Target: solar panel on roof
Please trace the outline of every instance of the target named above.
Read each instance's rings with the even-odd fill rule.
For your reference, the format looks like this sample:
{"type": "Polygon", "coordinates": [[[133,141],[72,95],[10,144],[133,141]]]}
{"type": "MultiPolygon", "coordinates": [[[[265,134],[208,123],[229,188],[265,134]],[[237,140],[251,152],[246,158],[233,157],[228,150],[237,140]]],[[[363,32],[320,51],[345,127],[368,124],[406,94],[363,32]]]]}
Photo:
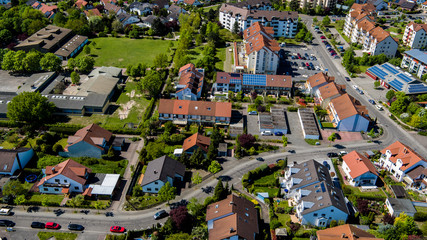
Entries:
{"type": "Polygon", "coordinates": [[[393,74],[397,74],[399,71],[394,68],[394,67],[387,63],[382,64],[384,65],[380,65],[385,69],[389,71],[389,72],[393,74]]]}
{"type": "Polygon", "coordinates": [[[263,86],[266,86],[266,75],[260,75],[248,74],[244,74],[243,77],[243,85],[263,86]]]}
{"type": "Polygon", "coordinates": [[[414,81],[414,80],[402,73],[401,73],[396,76],[407,83],[412,82],[410,81],[414,81]]]}
{"type": "Polygon", "coordinates": [[[323,181],[320,186],[321,186],[322,192],[325,192],[326,191],[323,181]]]}
{"type": "Polygon", "coordinates": [[[233,77],[237,78],[240,77],[240,74],[235,73],[231,73],[230,76],[233,77]]]}
{"type": "Polygon", "coordinates": [[[403,87],[403,83],[402,83],[396,79],[393,80],[388,83],[388,84],[394,88],[399,91],[401,91],[403,87]]]}
{"type": "Polygon", "coordinates": [[[378,67],[376,66],[374,66],[368,69],[368,71],[372,73],[378,77],[382,79],[385,79],[385,76],[389,75],[388,74],[378,67]]]}

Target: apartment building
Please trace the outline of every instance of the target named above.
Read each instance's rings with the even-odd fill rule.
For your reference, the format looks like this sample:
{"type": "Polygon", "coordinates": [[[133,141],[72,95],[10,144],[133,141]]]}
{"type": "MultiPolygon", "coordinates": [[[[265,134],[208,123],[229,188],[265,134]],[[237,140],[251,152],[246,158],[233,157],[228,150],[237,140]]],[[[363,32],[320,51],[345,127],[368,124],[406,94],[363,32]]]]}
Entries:
{"type": "Polygon", "coordinates": [[[421,78],[424,74],[427,74],[427,53],[419,50],[417,49],[411,49],[413,50],[405,51],[403,55],[404,55],[401,63],[401,67],[404,68],[408,68],[408,72],[413,73],[417,75],[417,77],[421,78]]]}
{"type": "Polygon", "coordinates": [[[344,34],[350,38],[353,31],[357,23],[358,22],[364,19],[369,19],[373,21],[374,21],[376,9],[374,5],[369,3],[363,4],[354,3],[350,9],[349,12],[346,17],[345,21],[344,30],[343,29],[344,34]]]}
{"type": "Polygon", "coordinates": [[[221,124],[226,125],[230,124],[232,112],[232,104],[229,102],[212,102],[200,101],[182,100],[164,99],[160,99],[158,110],[159,114],[159,120],[164,121],[173,121],[174,124],[178,124],[183,125],[194,123],[213,125],[214,124],[221,124]]]}
{"type": "Polygon", "coordinates": [[[245,7],[240,7],[230,3],[226,3],[221,6],[219,13],[219,19],[222,26],[230,31],[234,31],[235,24],[237,21],[238,31],[242,32],[251,26],[254,22],[259,22],[263,25],[273,27],[274,32],[272,37],[279,37],[292,38],[296,36],[297,31],[298,19],[298,13],[295,11],[273,11],[270,7],[258,8],[254,10],[254,5],[249,5],[245,7]],[[271,10],[259,10],[261,9],[269,9],[271,10]]]}
{"type": "Polygon", "coordinates": [[[427,24],[420,24],[413,22],[411,22],[406,26],[404,34],[402,40],[404,45],[408,46],[413,49],[421,49],[426,47],[427,45],[427,24]]]}
{"type": "Polygon", "coordinates": [[[250,27],[245,30],[243,34],[244,42],[244,51],[246,63],[246,69],[248,73],[259,74],[276,74],[279,61],[279,57],[278,53],[280,49],[280,47],[276,40],[274,40],[273,36],[274,32],[273,27],[265,27],[259,22],[254,22],[250,27]]]}
{"type": "Polygon", "coordinates": [[[326,108],[331,100],[336,98],[340,96],[345,93],[345,85],[338,85],[334,83],[336,82],[331,82],[327,84],[318,88],[314,93],[315,97],[315,103],[320,105],[323,107],[321,108],[326,108]]]}
{"type": "Polygon", "coordinates": [[[408,173],[414,169],[419,166],[424,166],[422,167],[427,168],[427,161],[421,157],[421,156],[406,145],[398,141],[397,141],[392,144],[381,151],[381,156],[379,160],[381,168],[388,170],[400,183],[403,180],[407,173],[408,173]]]}
{"type": "Polygon", "coordinates": [[[291,76],[277,75],[263,75],[249,74],[237,73],[217,72],[216,81],[213,85],[212,92],[226,92],[230,91],[237,92],[241,91],[245,93],[249,93],[253,90],[259,94],[276,95],[286,95],[290,94],[293,85],[291,76]]]}
{"type": "Polygon", "coordinates": [[[200,68],[196,69],[194,64],[190,63],[180,68],[179,73],[179,81],[176,87],[176,97],[181,100],[196,100],[200,98],[202,93],[204,78],[204,69],[200,68]]]}
{"type": "Polygon", "coordinates": [[[344,198],[342,190],[333,184],[328,168],[315,160],[311,160],[291,166],[285,173],[284,177],[279,180],[285,196],[295,206],[296,216],[301,224],[305,225],[310,224],[315,226],[324,227],[328,226],[332,220],[341,221],[339,220],[346,221],[349,214],[344,198]]]}
{"type": "Polygon", "coordinates": [[[301,9],[304,9],[302,8],[306,7],[310,9],[314,9],[319,6],[323,8],[324,9],[330,9],[335,8],[335,6],[337,2],[336,0],[301,0],[299,3],[301,9]]]}

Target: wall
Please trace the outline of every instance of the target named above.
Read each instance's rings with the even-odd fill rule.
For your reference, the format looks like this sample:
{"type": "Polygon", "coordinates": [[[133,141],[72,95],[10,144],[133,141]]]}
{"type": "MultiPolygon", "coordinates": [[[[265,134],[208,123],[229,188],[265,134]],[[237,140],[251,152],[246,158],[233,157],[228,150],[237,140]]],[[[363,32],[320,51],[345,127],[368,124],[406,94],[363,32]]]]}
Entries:
{"type": "Polygon", "coordinates": [[[104,151],[86,142],[82,141],[68,147],[69,156],[72,157],[87,157],[100,158],[104,151]]]}
{"type": "Polygon", "coordinates": [[[364,131],[366,132],[368,130],[369,122],[366,118],[360,116],[360,115],[357,114],[355,115],[342,120],[338,123],[337,128],[340,131],[344,131],[357,132],[364,131]]]}
{"type": "Polygon", "coordinates": [[[325,214],[325,218],[326,218],[328,222],[328,226],[332,220],[336,220],[337,221],[342,220],[346,221],[348,216],[348,214],[344,212],[333,206],[329,206],[322,209],[317,210],[317,211],[305,214],[303,211],[302,220],[302,224],[305,225],[309,223],[313,225],[318,226],[318,221],[321,217],[322,219],[322,214],[325,214]],[[314,214],[318,214],[315,217],[314,214]],[[333,212],[330,211],[333,210],[333,212]],[[331,219],[328,218],[331,217],[331,219]]]}
{"type": "MultiPolygon", "coordinates": [[[[56,184],[55,179],[59,179],[60,180],[59,184],[70,184],[70,192],[76,192],[80,193],[84,191],[83,187],[85,187],[83,185],[71,179],[66,177],[63,175],[58,175],[46,181],[46,183],[56,184]],[[80,189],[75,189],[75,187],[77,187],[80,189]]],[[[43,189],[45,188],[42,184],[39,188],[40,193],[60,194],[62,194],[61,189],[62,191],[62,187],[47,187],[46,186],[47,190],[43,189]],[[55,192],[55,188],[59,190],[55,192]]]]}
{"type": "Polygon", "coordinates": [[[158,193],[158,192],[160,189],[165,183],[160,180],[158,180],[153,182],[152,182],[143,186],[142,187],[143,192],[154,193],[158,193]],[[156,189],[157,187],[157,191],[156,189]],[[152,190],[149,190],[150,189],[152,190]]]}
{"type": "MultiPolygon", "coordinates": [[[[26,168],[25,167],[32,158],[34,155],[34,151],[35,150],[31,149],[25,152],[18,153],[20,160],[22,168],[26,168]]],[[[19,169],[19,165],[16,157],[10,172],[0,172],[0,174],[11,175],[12,175],[16,172],[15,171],[19,169]]]]}

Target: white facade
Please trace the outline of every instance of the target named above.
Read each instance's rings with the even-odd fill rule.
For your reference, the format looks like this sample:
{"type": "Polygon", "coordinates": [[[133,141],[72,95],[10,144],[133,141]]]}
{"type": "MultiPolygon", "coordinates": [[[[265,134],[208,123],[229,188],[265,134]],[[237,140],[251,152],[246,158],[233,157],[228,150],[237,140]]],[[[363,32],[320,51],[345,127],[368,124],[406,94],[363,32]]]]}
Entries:
{"type": "Polygon", "coordinates": [[[300,3],[300,7],[302,10],[305,6],[306,7],[310,9],[314,9],[318,6],[320,6],[323,8],[334,8],[336,3],[336,1],[334,0],[301,0],[300,3]]]}
{"type": "Polygon", "coordinates": [[[366,44],[364,44],[364,50],[368,52],[372,56],[383,54],[384,54],[389,58],[393,58],[395,55],[397,51],[398,47],[398,43],[390,36],[379,42],[378,43],[377,39],[371,36],[368,36],[365,41],[366,44]]]}
{"type": "Polygon", "coordinates": [[[401,67],[404,68],[408,68],[408,72],[411,73],[415,73],[417,77],[421,78],[424,74],[427,74],[427,64],[406,54],[404,54],[401,64],[401,67]]]}
{"type": "Polygon", "coordinates": [[[41,185],[40,184],[39,189],[40,193],[60,194],[64,194],[61,192],[63,188],[68,188],[70,193],[74,192],[78,193],[82,193],[84,190],[84,186],[81,184],[61,174],[58,175],[47,180],[41,185]]]}
{"type": "Polygon", "coordinates": [[[405,31],[402,40],[404,45],[408,46],[413,49],[418,49],[425,48],[427,45],[427,36],[426,32],[423,28],[419,29],[416,29],[419,31],[415,31],[415,29],[418,24],[408,24],[405,29],[405,31]]]}
{"type": "Polygon", "coordinates": [[[257,52],[257,51],[252,52],[251,54],[247,55],[247,67],[248,73],[259,74],[276,74],[279,61],[279,58],[277,54],[269,49],[264,47],[264,48],[257,52]]]}
{"type": "Polygon", "coordinates": [[[380,159],[379,160],[380,162],[380,166],[390,172],[398,181],[399,182],[401,182],[405,176],[407,172],[411,171],[413,169],[418,166],[422,166],[426,168],[427,166],[427,162],[421,160],[414,164],[409,168],[408,168],[403,171],[401,168],[403,165],[403,163],[401,159],[397,159],[396,163],[393,163],[390,159],[392,155],[391,151],[386,149],[386,153],[381,155],[380,159]]]}

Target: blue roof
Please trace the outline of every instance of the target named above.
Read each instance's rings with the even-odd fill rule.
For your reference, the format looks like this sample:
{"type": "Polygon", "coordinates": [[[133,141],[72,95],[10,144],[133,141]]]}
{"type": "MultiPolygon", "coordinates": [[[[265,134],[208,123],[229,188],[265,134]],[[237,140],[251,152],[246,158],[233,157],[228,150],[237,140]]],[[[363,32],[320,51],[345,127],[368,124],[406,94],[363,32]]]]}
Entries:
{"type": "Polygon", "coordinates": [[[266,75],[262,75],[248,74],[243,74],[243,85],[263,86],[266,86],[266,75]]]}
{"type": "Polygon", "coordinates": [[[427,65],[427,53],[419,50],[417,49],[413,49],[411,50],[403,52],[405,53],[405,54],[422,62],[422,63],[427,65]]]}
{"type": "Polygon", "coordinates": [[[389,74],[385,72],[377,66],[374,66],[369,68],[366,70],[370,72],[384,81],[385,77],[389,74]]]}
{"type": "Polygon", "coordinates": [[[395,67],[388,63],[385,63],[381,65],[382,67],[388,71],[393,74],[397,74],[399,72],[395,67]]]}
{"type": "Polygon", "coordinates": [[[388,83],[388,84],[398,91],[402,91],[403,87],[404,84],[398,80],[396,79],[393,80],[388,83]]]}

